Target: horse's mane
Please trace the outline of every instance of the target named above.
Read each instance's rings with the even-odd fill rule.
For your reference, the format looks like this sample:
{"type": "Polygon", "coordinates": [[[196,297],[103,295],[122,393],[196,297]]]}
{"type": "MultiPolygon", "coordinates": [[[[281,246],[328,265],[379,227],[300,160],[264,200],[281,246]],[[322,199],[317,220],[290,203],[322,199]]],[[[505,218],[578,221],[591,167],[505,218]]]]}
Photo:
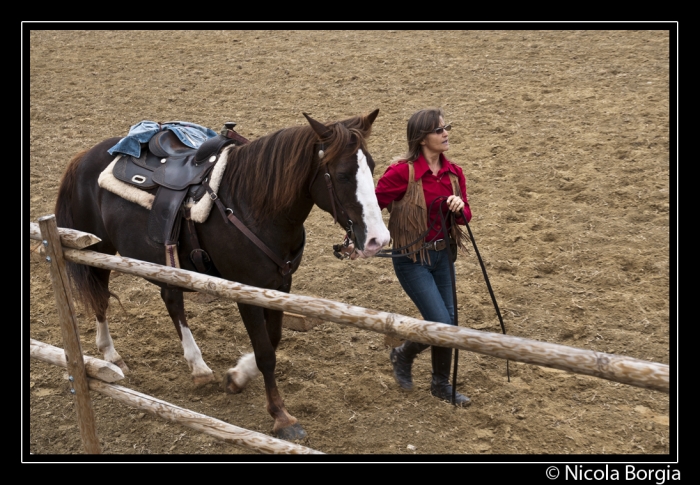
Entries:
{"type": "Polygon", "coordinates": [[[362,116],[358,116],[343,121],[327,124],[330,135],[321,141],[310,125],[285,128],[259,138],[230,151],[222,189],[230,191],[229,197],[246,200],[250,216],[257,221],[268,219],[276,213],[289,208],[304,190],[308,189],[309,178],[318,167],[316,154],[322,143],[325,154],[320,164],[326,164],[335,160],[345,151],[351,148],[355,151],[359,148],[366,152],[365,139],[369,136],[371,128],[364,125],[362,116]]]}

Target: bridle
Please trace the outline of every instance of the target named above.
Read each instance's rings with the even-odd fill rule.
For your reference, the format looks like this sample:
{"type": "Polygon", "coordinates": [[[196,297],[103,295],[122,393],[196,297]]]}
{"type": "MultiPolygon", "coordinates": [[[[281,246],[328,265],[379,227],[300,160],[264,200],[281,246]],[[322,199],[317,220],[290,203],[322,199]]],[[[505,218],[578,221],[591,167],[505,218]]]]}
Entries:
{"type": "MultiPolygon", "coordinates": [[[[336,210],[336,206],[338,207],[340,214],[344,215],[347,219],[347,223],[344,229],[346,230],[346,240],[351,240],[355,241],[355,237],[353,223],[342,203],[338,197],[333,185],[332,178],[327,168],[329,164],[325,164],[325,169],[324,178],[329,197],[329,201],[333,210],[334,223],[338,223],[338,211],[336,210]]],[[[311,193],[311,189],[318,176],[321,172],[322,164],[320,163],[325,155],[324,146],[325,145],[321,144],[318,152],[319,164],[316,171],[309,184],[309,193],[311,193]]]]}

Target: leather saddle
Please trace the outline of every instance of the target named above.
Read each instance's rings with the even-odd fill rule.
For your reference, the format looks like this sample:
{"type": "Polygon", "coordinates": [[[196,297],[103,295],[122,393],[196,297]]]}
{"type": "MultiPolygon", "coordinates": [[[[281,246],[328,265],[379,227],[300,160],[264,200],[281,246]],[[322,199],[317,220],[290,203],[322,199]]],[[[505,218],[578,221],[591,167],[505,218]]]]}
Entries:
{"type": "Polygon", "coordinates": [[[246,139],[234,131],[235,123],[227,122],[220,134],[207,140],[198,148],[194,149],[183,144],[172,130],[163,130],[157,133],[143,146],[139,157],[125,156],[119,159],[113,168],[113,174],[118,180],[155,194],[148,222],[148,235],[154,241],[167,247],[176,245],[179,237],[183,203],[187,200],[198,201],[207,191],[203,185],[218,159],[223,148],[231,144],[242,145],[248,143],[246,139]]]}

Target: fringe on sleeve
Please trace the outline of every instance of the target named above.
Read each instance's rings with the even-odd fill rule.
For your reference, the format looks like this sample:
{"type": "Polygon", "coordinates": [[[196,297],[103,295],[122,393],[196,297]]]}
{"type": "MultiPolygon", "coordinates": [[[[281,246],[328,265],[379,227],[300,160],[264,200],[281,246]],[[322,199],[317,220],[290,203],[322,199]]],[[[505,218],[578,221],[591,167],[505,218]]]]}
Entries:
{"type": "MultiPolygon", "coordinates": [[[[402,199],[392,203],[388,227],[393,243],[393,248],[400,248],[414,241],[427,228],[427,211],[421,181],[415,181],[415,175],[413,163],[407,162],[409,167],[408,184],[406,192],[402,199]]],[[[400,252],[404,254],[420,250],[419,252],[407,256],[416,262],[416,254],[420,255],[421,261],[430,261],[427,249],[423,248],[424,242],[423,238],[400,252]]]]}
{"type": "MultiPolygon", "coordinates": [[[[452,212],[450,217],[451,223],[450,234],[453,240],[457,242],[457,246],[460,252],[467,255],[469,251],[469,244],[471,241],[467,233],[460,225],[456,223],[456,216],[452,212]]],[[[453,191],[453,194],[458,196],[463,199],[464,199],[459,186],[459,181],[457,175],[449,173],[453,191]]]]}

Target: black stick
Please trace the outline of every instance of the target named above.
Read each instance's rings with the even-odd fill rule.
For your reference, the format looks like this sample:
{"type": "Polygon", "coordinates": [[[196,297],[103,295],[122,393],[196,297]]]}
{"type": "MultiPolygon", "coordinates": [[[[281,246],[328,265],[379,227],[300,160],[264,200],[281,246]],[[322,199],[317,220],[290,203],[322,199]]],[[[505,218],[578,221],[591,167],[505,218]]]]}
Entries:
{"type": "MultiPolygon", "coordinates": [[[[454,316],[454,325],[458,327],[458,309],[456,289],[456,278],[454,264],[452,261],[456,259],[456,254],[453,254],[447,229],[447,225],[445,217],[441,206],[440,211],[443,236],[443,240],[447,242],[447,251],[450,258],[450,270],[452,285],[454,316]]],[[[454,349],[454,360],[453,373],[452,388],[451,403],[454,407],[456,403],[456,384],[458,364],[459,349],[454,349]]],[[[461,215],[464,217],[463,210],[461,215]]],[[[445,199],[442,203],[446,203],[445,199]]]]}
{"type": "MultiPolygon", "coordinates": [[[[506,332],[502,317],[493,291],[489,280],[487,274],[486,269],[479,252],[476,243],[469,225],[464,216],[464,212],[462,210],[462,216],[465,221],[465,223],[467,230],[482,270],[486,284],[490,294],[504,335],[506,334],[506,332]]],[[[509,360],[506,360],[507,370],[508,382],[510,382],[509,366],[509,360]]]]}

